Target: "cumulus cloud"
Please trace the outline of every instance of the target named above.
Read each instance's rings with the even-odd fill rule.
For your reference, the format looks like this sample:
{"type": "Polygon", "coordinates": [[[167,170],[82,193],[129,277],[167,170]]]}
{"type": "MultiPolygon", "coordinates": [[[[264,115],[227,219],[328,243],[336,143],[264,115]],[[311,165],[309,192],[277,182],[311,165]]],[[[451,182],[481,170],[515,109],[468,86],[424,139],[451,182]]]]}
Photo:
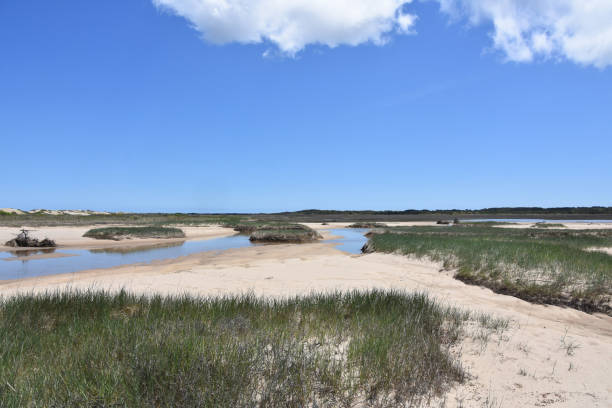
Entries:
{"type": "MultiPolygon", "coordinates": [[[[185,18],[201,33],[205,40],[219,44],[234,42],[243,43],[258,43],[266,41],[274,44],[285,54],[294,55],[309,44],[322,44],[331,47],[369,43],[384,45],[392,35],[414,33],[417,16],[406,11],[406,6],[413,0],[151,0],[158,6],[185,18]]],[[[612,65],[612,0],[420,0],[439,2],[441,11],[456,20],[466,19],[472,25],[491,24],[493,46],[504,53],[509,61],[528,62],[540,58],[564,58],[581,64],[602,67],[612,65]]]]}
{"type": "Polygon", "coordinates": [[[190,21],[206,40],[219,44],[234,42],[245,43],[255,43],[269,41],[277,45],[282,52],[292,55],[301,50],[308,44],[321,44],[333,47],[340,45],[357,45],[369,42],[379,45],[384,44],[392,33],[409,34],[415,22],[415,16],[406,13],[403,6],[412,0],[399,0],[152,0],[159,7],[168,9],[190,21]]]}
{"type": "Polygon", "coordinates": [[[455,18],[467,18],[471,24],[475,25],[485,22],[493,23],[492,39],[495,47],[505,53],[508,59],[513,61],[528,62],[538,58],[565,58],[580,64],[591,65],[601,68],[612,65],[612,0],[439,0],[441,10],[455,18]]]}

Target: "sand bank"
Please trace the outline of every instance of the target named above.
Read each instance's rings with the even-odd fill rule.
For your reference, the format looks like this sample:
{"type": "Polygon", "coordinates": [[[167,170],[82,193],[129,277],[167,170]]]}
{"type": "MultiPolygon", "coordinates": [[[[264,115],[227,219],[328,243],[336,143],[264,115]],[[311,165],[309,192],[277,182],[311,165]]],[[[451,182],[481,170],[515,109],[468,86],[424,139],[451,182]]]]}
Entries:
{"type": "MultiPolygon", "coordinates": [[[[146,245],[152,245],[160,243],[179,242],[186,240],[207,239],[229,236],[236,234],[232,229],[219,226],[204,226],[198,227],[186,226],[177,226],[185,232],[186,238],[166,239],[135,238],[118,241],[108,240],[101,240],[83,237],[84,233],[93,228],[116,226],[127,226],[125,225],[92,225],[89,226],[36,227],[38,228],[22,227],[32,230],[31,235],[36,238],[49,238],[55,241],[59,248],[71,248],[90,249],[114,247],[122,247],[146,245]]],[[[20,228],[0,227],[0,251],[9,251],[16,249],[2,246],[5,242],[14,238],[19,232],[20,228]]]]}

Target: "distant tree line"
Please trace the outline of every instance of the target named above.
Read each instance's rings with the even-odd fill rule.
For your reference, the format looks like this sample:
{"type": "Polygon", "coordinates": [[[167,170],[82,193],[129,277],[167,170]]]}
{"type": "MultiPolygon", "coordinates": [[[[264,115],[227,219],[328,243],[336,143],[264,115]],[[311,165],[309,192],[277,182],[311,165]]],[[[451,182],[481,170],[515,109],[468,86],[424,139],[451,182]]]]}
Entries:
{"type": "Polygon", "coordinates": [[[519,215],[523,214],[536,215],[540,214],[545,215],[555,214],[566,215],[576,214],[577,215],[612,215],[612,207],[596,206],[591,207],[499,207],[479,209],[472,209],[420,210],[412,209],[396,211],[388,210],[383,211],[365,210],[362,211],[352,210],[341,211],[337,210],[328,210],[310,209],[293,212],[282,212],[276,214],[285,215],[365,215],[369,214],[378,215],[423,215],[434,214],[457,215],[465,215],[469,214],[476,215],[491,215],[502,214],[506,215],[511,214],[519,215]]]}

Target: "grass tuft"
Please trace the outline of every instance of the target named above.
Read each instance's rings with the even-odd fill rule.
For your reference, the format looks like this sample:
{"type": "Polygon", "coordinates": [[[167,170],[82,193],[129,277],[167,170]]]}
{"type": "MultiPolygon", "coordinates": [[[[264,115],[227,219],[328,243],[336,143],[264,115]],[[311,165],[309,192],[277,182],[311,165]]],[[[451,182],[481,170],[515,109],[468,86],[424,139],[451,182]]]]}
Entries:
{"type": "Polygon", "coordinates": [[[563,224],[557,223],[538,222],[532,226],[535,228],[565,228],[567,227],[563,224]]]}
{"type": "Polygon", "coordinates": [[[322,238],[320,234],[311,228],[303,224],[280,222],[268,222],[253,221],[249,222],[244,222],[230,225],[226,225],[243,234],[249,234],[251,242],[287,243],[301,243],[312,242],[322,238]]]}
{"type": "Polygon", "coordinates": [[[262,229],[254,231],[250,236],[250,241],[255,242],[267,242],[274,243],[272,242],[281,243],[300,243],[313,242],[323,237],[317,232],[307,227],[300,229],[262,229]]]}
{"type": "Polygon", "coordinates": [[[181,229],[169,227],[148,226],[146,227],[108,227],[91,229],[82,236],[96,239],[117,240],[133,238],[184,238],[185,234],[181,229]]]}
{"type": "Polygon", "coordinates": [[[384,228],[388,227],[388,225],[383,223],[373,222],[355,222],[357,223],[349,224],[347,228],[365,229],[378,228],[384,228]]]}

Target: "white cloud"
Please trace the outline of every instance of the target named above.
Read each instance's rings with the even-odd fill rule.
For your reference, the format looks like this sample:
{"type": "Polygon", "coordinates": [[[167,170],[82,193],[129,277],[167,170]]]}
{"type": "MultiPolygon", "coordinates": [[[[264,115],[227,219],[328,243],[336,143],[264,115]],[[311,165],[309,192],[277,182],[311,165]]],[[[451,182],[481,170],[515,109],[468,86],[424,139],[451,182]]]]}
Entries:
{"type": "Polygon", "coordinates": [[[321,44],[333,47],[340,45],[357,45],[369,42],[379,45],[384,44],[392,33],[411,33],[416,17],[403,12],[403,6],[413,0],[152,0],[159,7],[166,8],[190,21],[206,40],[219,44],[234,42],[245,43],[258,43],[264,41],[269,41],[277,45],[282,52],[292,55],[301,50],[308,44],[321,44]]]}
{"type": "MultiPolygon", "coordinates": [[[[418,17],[405,11],[405,6],[413,0],[151,0],[157,5],[187,19],[202,35],[205,40],[219,44],[234,42],[243,43],[257,43],[268,41],[276,45],[282,53],[293,55],[310,44],[322,44],[331,47],[369,43],[383,45],[393,34],[412,34],[418,17]]],[[[471,25],[491,23],[493,27],[491,35],[494,47],[502,51],[508,60],[526,62],[536,59],[565,58],[580,64],[602,67],[612,65],[612,0],[420,0],[440,2],[441,11],[457,19],[467,19],[471,25]]]]}
{"type": "Polygon", "coordinates": [[[527,62],[538,58],[566,58],[579,64],[592,65],[602,68],[612,64],[612,0],[439,0],[442,10],[455,18],[467,18],[471,24],[476,25],[486,21],[493,24],[492,38],[495,47],[504,52],[509,60],[527,62]]]}

